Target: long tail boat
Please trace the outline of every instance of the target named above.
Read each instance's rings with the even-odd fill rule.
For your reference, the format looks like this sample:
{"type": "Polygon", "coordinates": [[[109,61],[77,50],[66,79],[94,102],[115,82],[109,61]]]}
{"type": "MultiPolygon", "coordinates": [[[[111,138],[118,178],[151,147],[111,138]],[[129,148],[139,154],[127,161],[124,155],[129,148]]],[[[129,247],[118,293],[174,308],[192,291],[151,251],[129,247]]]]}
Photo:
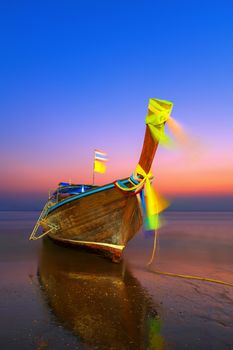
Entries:
{"type": "MultiPolygon", "coordinates": [[[[121,257],[123,251],[127,243],[136,233],[140,228],[143,222],[143,212],[140,208],[145,207],[144,194],[145,187],[147,193],[151,192],[150,184],[152,180],[151,167],[159,142],[164,140],[164,126],[170,115],[172,107],[172,103],[164,100],[154,99],[149,99],[148,114],[146,118],[146,127],[144,141],[138,165],[132,176],[101,186],[95,186],[83,184],[68,184],[60,183],[54,194],[45,205],[35,226],[29,239],[34,240],[47,235],[52,239],[58,242],[91,248],[111,256],[113,261],[118,261],[121,257]],[[44,232],[39,235],[36,233],[41,226],[44,232]]],[[[148,208],[150,210],[151,205],[149,203],[148,208]]]]}

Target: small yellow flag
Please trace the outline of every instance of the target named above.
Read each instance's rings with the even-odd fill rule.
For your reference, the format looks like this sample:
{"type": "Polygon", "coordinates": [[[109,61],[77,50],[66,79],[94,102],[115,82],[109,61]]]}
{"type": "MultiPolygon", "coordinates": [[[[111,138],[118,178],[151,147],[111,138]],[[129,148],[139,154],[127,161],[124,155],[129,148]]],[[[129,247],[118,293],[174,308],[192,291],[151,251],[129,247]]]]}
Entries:
{"type": "Polygon", "coordinates": [[[102,174],[106,172],[106,166],[103,162],[96,160],[94,162],[94,171],[99,173],[103,173],[102,174]]]}

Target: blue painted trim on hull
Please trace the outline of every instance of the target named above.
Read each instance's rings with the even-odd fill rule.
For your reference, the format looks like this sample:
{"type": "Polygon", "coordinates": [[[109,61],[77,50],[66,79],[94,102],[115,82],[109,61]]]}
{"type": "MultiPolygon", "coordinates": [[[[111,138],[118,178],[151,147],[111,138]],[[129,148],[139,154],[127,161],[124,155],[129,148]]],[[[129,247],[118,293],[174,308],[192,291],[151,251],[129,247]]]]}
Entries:
{"type": "MultiPolygon", "coordinates": [[[[58,203],[50,208],[48,209],[47,214],[51,213],[51,212],[59,207],[77,199],[85,197],[92,194],[100,192],[105,190],[110,189],[115,187],[114,183],[107,185],[96,189],[85,192],[64,200],[62,202],[58,203]]],[[[122,183],[126,183],[128,182],[127,178],[126,180],[123,180],[122,183]]]]}

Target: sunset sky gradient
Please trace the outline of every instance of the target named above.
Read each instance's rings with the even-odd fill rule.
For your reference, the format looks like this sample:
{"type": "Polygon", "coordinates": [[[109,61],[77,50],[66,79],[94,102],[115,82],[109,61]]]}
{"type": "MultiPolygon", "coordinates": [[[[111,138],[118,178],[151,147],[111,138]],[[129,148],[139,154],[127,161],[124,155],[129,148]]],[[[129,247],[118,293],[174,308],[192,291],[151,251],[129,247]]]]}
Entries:
{"type": "Polygon", "coordinates": [[[189,198],[189,207],[194,197],[194,210],[202,209],[202,198],[208,198],[209,210],[214,201],[218,201],[217,209],[231,209],[233,194],[233,120],[233,27],[232,16],[233,6],[230,1],[124,1],[69,1],[19,1],[0,2],[1,49],[0,61],[1,109],[0,148],[0,209],[39,209],[49,190],[55,188],[58,182],[71,180],[75,183],[90,183],[92,179],[94,148],[101,149],[108,153],[109,160],[107,174],[95,176],[97,183],[102,184],[130,175],[138,162],[143,141],[145,126],[144,122],[149,98],[155,97],[174,102],[173,117],[183,125],[189,136],[190,144],[170,150],[159,148],[153,167],[155,178],[154,184],[162,194],[175,198],[189,198]]]}

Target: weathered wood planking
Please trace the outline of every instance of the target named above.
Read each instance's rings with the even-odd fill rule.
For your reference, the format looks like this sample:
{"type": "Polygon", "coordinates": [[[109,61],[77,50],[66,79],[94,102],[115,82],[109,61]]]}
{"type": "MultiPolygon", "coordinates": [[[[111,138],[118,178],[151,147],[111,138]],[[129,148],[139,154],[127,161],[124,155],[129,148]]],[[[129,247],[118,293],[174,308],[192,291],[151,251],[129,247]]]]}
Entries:
{"type": "Polygon", "coordinates": [[[51,212],[43,222],[42,226],[44,230],[49,230],[49,224],[54,224],[58,226],[58,230],[50,232],[49,236],[54,239],[60,241],[80,245],[87,245],[95,249],[110,251],[115,255],[120,256],[126,244],[140,228],[142,224],[142,217],[136,196],[126,195],[115,188],[113,188],[85,197],[79,198],[69,203],[65,204],[51,212]]]}

